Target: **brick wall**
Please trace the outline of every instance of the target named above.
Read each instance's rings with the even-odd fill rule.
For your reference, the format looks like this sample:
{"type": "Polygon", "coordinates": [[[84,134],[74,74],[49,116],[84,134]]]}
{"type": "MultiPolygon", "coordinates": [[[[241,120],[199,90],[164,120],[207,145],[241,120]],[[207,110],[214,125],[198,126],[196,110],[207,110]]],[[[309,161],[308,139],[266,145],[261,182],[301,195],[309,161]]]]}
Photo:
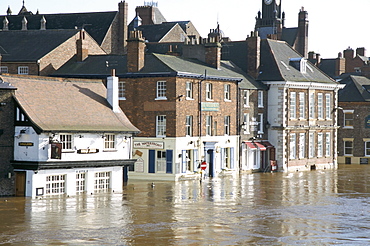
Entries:
{"type": "Polygon", "coordinates": [[[12,90],[0,90],[0,196],[5,196],[14,195],[14,176],[13,169],[9,161],[13,159],[14,145],[14,101],[12,98],[12,90]],[[9,173],[11,173],[11,178],[8,177],[9,173]]]}

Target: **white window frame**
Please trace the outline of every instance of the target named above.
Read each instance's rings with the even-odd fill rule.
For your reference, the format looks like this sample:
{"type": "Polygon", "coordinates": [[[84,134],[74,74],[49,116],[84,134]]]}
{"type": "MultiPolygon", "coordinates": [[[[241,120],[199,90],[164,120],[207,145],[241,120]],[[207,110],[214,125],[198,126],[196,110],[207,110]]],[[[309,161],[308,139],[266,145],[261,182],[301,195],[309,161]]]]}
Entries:
{"type": "Polygon", "coordinates": [[[46,185],[45,194],[48,195],[56,195],[65,194],[65,185],[66,175],[64,174],[60,174],[62,175],[52,175],[46,176],[46,185]]]}
{"type": "Polygon", "coordinates": [[[244,107],[250,107],[249,100],[250,102],[250,91],[248,90],[244,90],[243,93],[243,101],[244,107]]]}
{"type": "Polygon", "coordinates": [[[111,172],[96,172],[94,175],[94,191],[105,191],[109,189],[110,188],[111,176],[111,172]]]}
{"type": "Polygon", "coordinates": [[[116,148],[116,136],[113,134],[104,134],[104,149],[107,150],[115,150],[116,148]]]}
{"type": "Polygon", "coordinates": [[[186,161],[186,170],[189,171],[193,172],[194,170],[194,150],[186,150],[186,157],[185,155],[186,161]]]}
{"type": "Polygon", "coordinates": [[[192,136],[193,134],[193,116],[186,116],[185,129],[186,127],[185,131],[185,135],[188,136],[192,136]]]}
{"type": "Polygon", "coordinates": [[[315,155],[315,141],[314,143],[315,138],[315,134],[312,132],[310,132],[309,135],[309,158],[313,158],[315,155]]]}
{"type": "Polygon", "coordinates": [[[244,113],[243,118],[243,132],[244,134],[248,134],[250,133],[249,128],[250,130],[250,117],[249,113],[244,113]]]}
{"type": "Polygon", "coordinates": [[[59,138],[60,143],[62,143],[62,150],[73,150],[73,138],[72,134],[61,134],[60,133],[59,138]]]}
{"type": "Polygon", "coordinates": [[[86,188],[86,172],[82,172],[80,173],[76,173],[76,192],[79,193],[84,192],[86,188]]]}
{"type": "Polygon", "coordinates": [[[289,157],[291,160],[296,159],[296,135],[295,133],[291,133],[290,135],[289,142],[289,157]]]}
{"type": "Polygon", "coordinates": [[[296,105],[296,92],[290,92],[290,98],[289,105],[290,105],[289,109],[290,119],[296,119],[296,112],[297,114],[296,105]]]}
{"type": "Polygon", "coordinates": [[[211,101],[213,100],[213,87],[212,83],[206,83],[206,100],[211,101]]]}
{"type": "Polygon", "coordinates": [[[317,134],[317,157],[323,157],[323,133],[321,132],[317,134]]]}
{"type": "Polygon", "coordinates": [[[208,136],[212,136],[212,116],[206,116],[206,135],[208,136]]]}
{"type": "Polygon", "coordinates": [[[193,100],[193,82],[188,82],[190,81],[186,82],[186,99],[189,100],[193,100]]]}
{"type": "Polygon", "coordinates": [[[21,75],[28,75],[29,73],[29,67],[27,66],[18,66],[18,74],[21,75]]]}
{"type": "Polygon", "coordinates": [[[311,92],[309,98],[309,117],[310,119],[314,119],[315,117],[315,93],[313,92],[311,92]]]}
{"type": "Polygon", "coordinates": [[[230,92],[231,88],[230,84],[225,84],[224,87],[224,101],[231,101],[231,94],[230,96],[231,90],[230,92]]]}
{"type": "Polygon", "coordinates": [[[0,66],[0,72],[1,74],[5,73],[9,73],[8,68],[7,66],[0,66]]]}
{"type": "Polygon", "coordinates": [[[264,107],[263,98],[263,92],[262,90],[258,90],[258,108],[262,108],[264,107]]]}
{"type": "Polygon", "coordinates": [[[156,157],[156,172],[159,173],[165,173],[166,171],[166,151],[164,150],[157,150],[156,157]]]}
{"type": "Polygon", "coordinates": [[[118,86],[118,94],[119,100],[126,100],[126,82],[124,81],[119,81],[118,86]]]}
{"type": "Polygon", "coordinates": [[[301,119],[305,119],[305,110],[306,106],[305,93],[303,92],[299,92],[299,118],[301,119]]]}
{"type": "Polygon", "coordinates": [[[256,133],[260,134],[263,134],[264,132],[264,120],[263,113],[258,113],[258,121],[259,119],[258,124],[258,132],[256,133]]]}
{"type": "Polygon", "coordinates": [[[306,134],[304,133],[299,133],[299,159],[301,159],[305,158],[306,150],[305,152],[306,142],[306,134]]]}
{"type": "Polygon", "coordinates": [[[325,115],[327,120],[331,119],[331,94],[327,93],[326,95],[325,93],[325,115]]]}
{"type": "Polygon", "coordinates": [[[156,92],[156,99],[154,100],[167,100],[166,94],[167,92],[167,88],[166,88],[167,86],[166,81],[157,81],[156,92]]]}
{"type": "Polygon", "coordinates": [[[365,141],[364,144],[364,148],[365,152],[364,155],[368,157],[370,156],[370,141],[365,141]]]}
{"type": "Polygon", "coordinates": [[[156,116],[156,136],[159,137],[166,137],[166,115],[160,115],[156,116]]]}
{"type": "Polygon", "coordinates": [[[230,135],[230,116],[225,116],[224,119],[224,135],[230,135]]]}
{"type": "Polygon", "coordinates": [[[317,101],[318,115],[317,114],[318,119],[324,119],[324,110],[323,93],[318,93],[317,97],[318,97],[317,101]]]}
{"type": "Polygon", "coordinates": [[[353,148],[354,146],[353,141],[347,140],[343,142],[344,154],[344,156],[353,156],[353,148]],[[347,142],[349,144],[350,142],[350,147],[348,144],[347,146],[347,142]]]}
{"type": "Polygon", "coordinates": [[[354,128],[353,122],[354,124],[354,110],[343,110],[343,128],[352,129],[354,128]],[[353,117],[351,118],[346,117],[346,115],[350,115],[353,117]]]}
{"type": "Polygon", "coordinates": [[[326,132],[325,135],[325,156],[328,157],[331,155],[331,136],[330,132],[326,132]]]}

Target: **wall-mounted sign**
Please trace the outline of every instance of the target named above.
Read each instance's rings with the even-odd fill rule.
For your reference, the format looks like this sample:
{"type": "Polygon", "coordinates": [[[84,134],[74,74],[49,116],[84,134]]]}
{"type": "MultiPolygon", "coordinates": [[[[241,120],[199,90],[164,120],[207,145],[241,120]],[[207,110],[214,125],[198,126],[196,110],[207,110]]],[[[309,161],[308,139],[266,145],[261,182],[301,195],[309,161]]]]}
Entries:
{"type": "Polygon", "coordinates": [[[370,115],[366,117],[365,120],[365,128],[370,128],[370,115]]]}
{"type": "Polygon", "coordinates": [[[211,102],[202,102],[201,105],[201,110],[204,111],[219,111],[219,103],[211,102]]]}
{"type": "Polygon", "coordinates": [[[77,152],[79,154],[85,154],[98,153],[99,151],[99,149],[78,149],[77,152]]]}
{"type": "Polygon", "coordinates": [[[144,160],[142,158],[138,158],[136,162],[135,163],[135,172],[144,172],[144,160]]]}
{"type": "Polygon", "coordinates": [[[34,143],[32,142],[19,142],[18,145],[21,146],[28,146],[26,147],[34,146],[34,143]]]}
{"type": "Polygon", "coordinates": [[[134,148],[143,149],[164,149],[164,142],[158,142],[142,141],[137,141],[139,142],[134,142],[134,148]]]}

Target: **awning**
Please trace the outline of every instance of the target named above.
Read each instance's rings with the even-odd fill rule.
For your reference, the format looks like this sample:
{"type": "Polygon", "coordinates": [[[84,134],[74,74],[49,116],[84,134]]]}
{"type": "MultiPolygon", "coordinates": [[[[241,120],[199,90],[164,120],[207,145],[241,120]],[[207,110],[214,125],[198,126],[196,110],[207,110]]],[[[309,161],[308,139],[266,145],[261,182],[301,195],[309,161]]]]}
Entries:
{"type": "Polygon", "coordinates": [[[251,142],[245,142],[245,143],[248,147],[252,149],[256,149],[257,147],[251,142]]]}
{"type": "Polygon", "coordinates": [[[266,151],[266,148],[262,143],[258,142],[254,142],[261,151],[266,151]]]}
{"type": "Polygon", "coordinates": [[[271,143],[267,141],[263,141],[262,144],[267,148],[274,148],[274,147],[271,143]]]}

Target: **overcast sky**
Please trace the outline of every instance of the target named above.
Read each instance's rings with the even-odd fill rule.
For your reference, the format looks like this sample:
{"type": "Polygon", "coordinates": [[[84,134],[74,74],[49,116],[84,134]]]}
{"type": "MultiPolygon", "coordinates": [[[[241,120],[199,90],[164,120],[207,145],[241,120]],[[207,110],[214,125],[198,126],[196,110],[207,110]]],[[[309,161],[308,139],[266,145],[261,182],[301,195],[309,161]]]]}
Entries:
{"type": "MultiPolygon", "coordinates": [[[[370,56],[370,20],[369,16],[370,0],[281,0],[283,10],[286,14],[286,27],[298,27],[298,13],[302,6],[308,11],[309,27],[309,51],[320,53],[323,58],[335,58],[341,52],[349,46],[354,49],[358,47],[364,47],[369,50],[365,55],[370,56]]],[[[210,29],[216,28],[218,21],[223,32],[234,41],[245,39],[254,28],[256,14],[262,7],[262,0],[157,0],[158,7],[167,21],[182,21],[191,20],[202,36],[206,37],[210,29]]],[[[118,10],[118,0],[25,0],[25,7],[34,13],[39,10],[40,14],[86,12],[113,11],[118,10]]],[[[14,14],[18,13],[22,5],[22,0],[0,0],[0,14],[4,16],[9,5],[14,14]]],[[[144,5],[144,0],[127,0],[129,7],[129,22],[135,17],[135,7],[144,5]]]]}

